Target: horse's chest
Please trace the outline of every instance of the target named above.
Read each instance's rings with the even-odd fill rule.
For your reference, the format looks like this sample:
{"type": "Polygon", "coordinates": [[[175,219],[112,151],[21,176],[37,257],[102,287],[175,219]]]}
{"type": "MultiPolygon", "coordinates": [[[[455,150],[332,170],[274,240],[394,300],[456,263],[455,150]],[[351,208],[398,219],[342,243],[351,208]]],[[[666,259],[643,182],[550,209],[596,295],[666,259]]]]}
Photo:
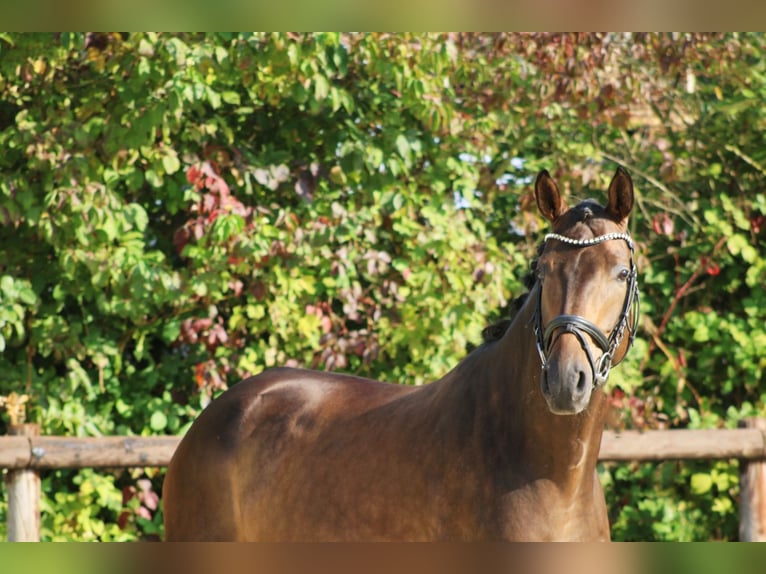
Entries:
{"type": "Polygon", "coordinates": [[[506,493],[502,498],[502,511],[501,526],[504,539],[518,541],[596,541],[609,539],[608,523],[603,497],[599,498],[595,492],[573,496],[566,496],[552,483],[545,481],[537,481],[506,493]]]}

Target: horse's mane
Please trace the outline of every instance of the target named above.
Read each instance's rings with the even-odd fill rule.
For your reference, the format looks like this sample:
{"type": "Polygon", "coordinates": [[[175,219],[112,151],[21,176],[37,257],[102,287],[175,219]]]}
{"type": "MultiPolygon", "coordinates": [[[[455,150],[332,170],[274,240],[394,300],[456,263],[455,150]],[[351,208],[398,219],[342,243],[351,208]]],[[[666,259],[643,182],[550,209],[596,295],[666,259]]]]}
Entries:
{"type": "Polygon", "coordinates": [[[526,301],[532,288],[536,282],[537,276],[536,271],[539,257],[542,252],[544,246],[544,242],[538,245],[537,251],[537,255],[530,263],[529,270],[524,277],[523,281],[526,291],[512,300],[508,306],[508,316],[486,327],[482,331],[482,338],[484,344],[490,343],[499,340],[503,337],[510,326],[515,316],[522,307],[526,301]]]}
{"type": "MultiPolygon", "coordinates": [[[[482,338],[484,344],[490,343],[499,340],[503,337],[510,326],[515,316],[522,307],[537,279],[537,267],[539,258],[545,246],[545,241],[538,244],[535,257],[530,263],[529,271],[524,277],[523,282],[527,291],[513,299],[508,306],[509,310],[509,315],[505,318],[498,321],[486,327],[482,331],[482,338]]],[[[590,199],[586,199],[573,207],[570,211],[577,214],[577,220],[583,222],[591,218],[595,212],[603,211],[604,208],[594,200],[590,199]]]]}

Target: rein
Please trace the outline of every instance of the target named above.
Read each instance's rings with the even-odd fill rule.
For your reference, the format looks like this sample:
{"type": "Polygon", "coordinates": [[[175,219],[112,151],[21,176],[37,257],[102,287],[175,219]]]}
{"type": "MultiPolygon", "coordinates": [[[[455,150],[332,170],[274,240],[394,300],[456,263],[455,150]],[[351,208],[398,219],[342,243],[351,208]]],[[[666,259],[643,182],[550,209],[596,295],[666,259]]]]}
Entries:
{"type": "Polygon", "coordinates": [[[538,296],[534,329],[537,341],[537,349],[541,359],[543,371],[547,368],[548,355],[554,342],[554,332],[559,329],[564,333],[570,333],[576,336],[587,356],[593,373],[594,388],[606,383],[615,353],[622,341],[626,328],[629,333],[629,342],[626,351],[631,347],[635,338],[639,314],[639,292],[637,284],[637,270],[633,259],[634,245],[629,234],[615,232],[588,239],[579,240],[554,233],[546,235],[545,240],[554,239],[576,247],[587,247],[611,240],[625,240],[630,250],[630,274],[627,280],[627,291],[619,319],[608,337],[594,323],[580,316],[565,314],[554,317],[543,330],[542,321],[541,296],[538,296]],[[589,335],[602,352],[601,357],[595,362],[584,335],[589,335]]]}

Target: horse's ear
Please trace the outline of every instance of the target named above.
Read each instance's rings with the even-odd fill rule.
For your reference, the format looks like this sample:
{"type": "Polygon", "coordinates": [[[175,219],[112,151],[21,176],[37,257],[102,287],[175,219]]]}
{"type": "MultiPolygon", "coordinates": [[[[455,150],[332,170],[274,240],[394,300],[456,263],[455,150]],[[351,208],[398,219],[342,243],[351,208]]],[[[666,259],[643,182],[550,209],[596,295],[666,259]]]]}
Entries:
{"type": "Polygon", "coordinates": [[[614,220],[618,222],[624,222],[628,217],[632,209],[634,201],[634,195],[633,184],[630,176],[626,170],[618,166],[608,190],[608,202],[607,211],[614,220]]]}
{"type": "Polygon", "coordinates": [[[545,218],[552,222],[562,215],[567,210],[567,206],[560,193],[557,185],[550,175],[547,170],[542,170],[537,176],[535,184],[535,195],[537,204],[540,211],[545,218]]]}

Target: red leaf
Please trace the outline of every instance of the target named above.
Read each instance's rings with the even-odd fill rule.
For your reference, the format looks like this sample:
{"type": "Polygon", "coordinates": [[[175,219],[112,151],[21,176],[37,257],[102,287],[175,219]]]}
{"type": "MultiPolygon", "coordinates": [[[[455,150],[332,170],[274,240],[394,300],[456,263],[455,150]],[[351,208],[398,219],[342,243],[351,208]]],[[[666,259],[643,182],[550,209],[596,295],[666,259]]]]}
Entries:
{"type": "Polygon", "coordinates": [[[766,223],[766,216],[760,214],[755,216],[751,217],[750,223],[752,232],[756,234],[760,233],[764,226],[764,223],[766,223]]]}
{"type": "Polygon", "coordinates": [[[205,386],[206,382],[205,378],[206,366],[204,363],[200,363],[195,366],[195,381],[199,389],[201,389],[205,386]]]}
{"type": "Polygon", "coordinates": [[[218,205],[219,201],[214,195],[210,193],[206,193],[203,197],[202,202],[202,211],[205,213],[212,213],[218,205]]]}
{"type": "Polygon", "coordinates": [[[672,218],[666,213],[656,215],[653,219],[653,230],[659,235],[672,236],[674,229],[674,222],[672,218]]]}
{"type": "Polygon", "coordinates": [[[200,178],[202,174],[201,170],[196,166],[190,166],[186,172],[186,177],[188,182],[193,185],[196,185],[200,178]]]}
{"type": "Polygon", "coordinates": [[[129,511],[123,511],[119,516],[117,522],[118,526],[121,530],[125,530],[128,524],[129,519],[131,515],[129,511]]]}

